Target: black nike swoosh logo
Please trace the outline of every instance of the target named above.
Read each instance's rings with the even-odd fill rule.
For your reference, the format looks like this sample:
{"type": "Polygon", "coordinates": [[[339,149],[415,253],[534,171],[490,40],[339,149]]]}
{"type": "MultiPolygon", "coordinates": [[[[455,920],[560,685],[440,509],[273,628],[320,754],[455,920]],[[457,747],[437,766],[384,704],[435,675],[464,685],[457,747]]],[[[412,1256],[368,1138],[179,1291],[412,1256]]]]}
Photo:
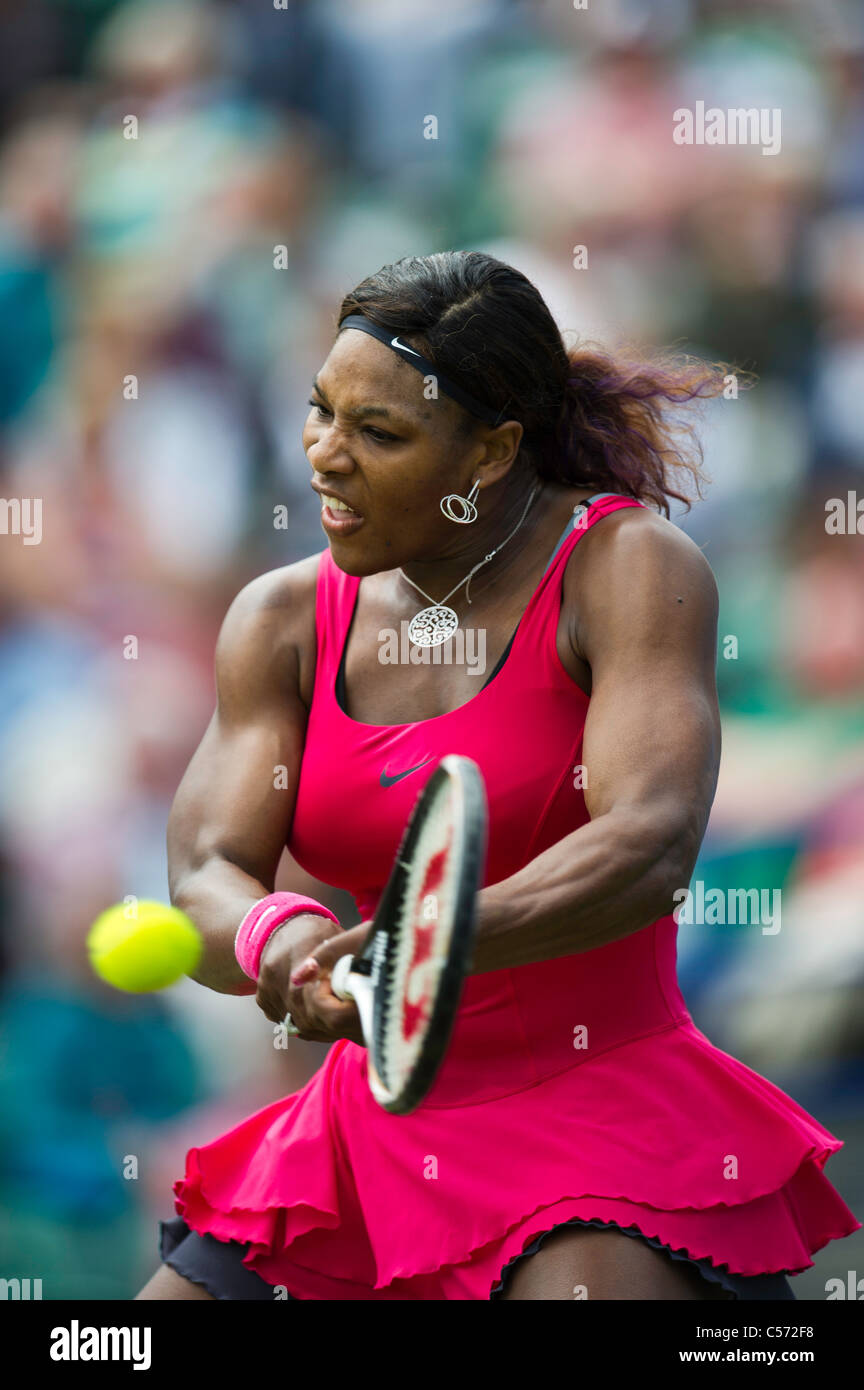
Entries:
{"type": "Polygon", "coordinates": [[[392,785],[422,767],[432,760],[430,757],[414,767],[407,770],[391,776],[386,773],[386,766],[381,772],[379,781],[382,787],[387,787],[392,785]]]}

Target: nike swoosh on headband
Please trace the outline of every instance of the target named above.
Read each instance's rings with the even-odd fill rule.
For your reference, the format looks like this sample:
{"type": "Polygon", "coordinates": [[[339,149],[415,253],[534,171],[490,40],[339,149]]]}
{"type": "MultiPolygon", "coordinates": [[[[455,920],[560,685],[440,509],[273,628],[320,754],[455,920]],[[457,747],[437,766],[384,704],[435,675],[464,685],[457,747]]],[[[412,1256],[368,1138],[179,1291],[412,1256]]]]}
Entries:
{"type": "Polygon", "coordinates": [[[414,772],[432,760],[428,758],[414,767],[394,775],[388,775],[386,772],[386,764],[380,775],[380,785],[383,787],[388,787],[414,772]]]}
{"type": "Polygon", "coordinates": [[[420,372],[435,379],[440,390],[458,402],[469,413],[493,426],[499,425],[506,416],[509,399],[499,411],[485,405],[446,376],[424,355],[400,342],[397,334],[394,338],[388,329],[382,328],[360,312],[345,317],[339,325],[338,332],[350,327],[368,333],[395,351],[403,360],[420,372]]]}

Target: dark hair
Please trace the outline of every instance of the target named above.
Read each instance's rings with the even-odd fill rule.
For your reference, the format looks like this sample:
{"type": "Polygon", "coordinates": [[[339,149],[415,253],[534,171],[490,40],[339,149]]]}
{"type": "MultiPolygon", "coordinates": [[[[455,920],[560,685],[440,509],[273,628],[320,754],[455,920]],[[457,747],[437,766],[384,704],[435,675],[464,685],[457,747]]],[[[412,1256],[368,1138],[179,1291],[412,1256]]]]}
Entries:
{"type": "MultiPolygon", "coordinates": [[[[668,516],[670,497],[690,505],[690,497],[674,485],[691,480],[701,497],[702,454],[692,423],[670,417],[670,408],[721,394],[728,367],[681,355],[616,355],[591,342],[568,349],[542,295],[523,273],[489,255],[475,251],[450,251],[400,259],[365,279],[342,300],[337,323],[357,311],[409,341],[474,397],[524,425],[520,459],[543,480],[618,492],[655,505],[668,516]]],[[[466,412],[465,429],[475,423],[466,412]]]]}

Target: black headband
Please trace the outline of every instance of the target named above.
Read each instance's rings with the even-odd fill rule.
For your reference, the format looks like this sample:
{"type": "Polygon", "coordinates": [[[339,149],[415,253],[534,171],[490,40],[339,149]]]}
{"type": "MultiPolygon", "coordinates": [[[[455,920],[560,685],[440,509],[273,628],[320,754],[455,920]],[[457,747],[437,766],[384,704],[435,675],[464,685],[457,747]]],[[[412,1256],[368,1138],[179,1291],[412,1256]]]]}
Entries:
{"type": "Polygon", "coordinates": [[[355,328],[368,333],[395,351],[400,357],[425,375],[434,377],[440,389],[464,407],[468,412],[496,427],[503,420],[509,400],[501,410],[497,411],[483,404],[441,373],[431,361],[414,349],[401,342],[398,334],[394,335],[391,330],[383,328],[361,314],[351,314],[341,321],[339,331],[345,328],[355,328]]]}

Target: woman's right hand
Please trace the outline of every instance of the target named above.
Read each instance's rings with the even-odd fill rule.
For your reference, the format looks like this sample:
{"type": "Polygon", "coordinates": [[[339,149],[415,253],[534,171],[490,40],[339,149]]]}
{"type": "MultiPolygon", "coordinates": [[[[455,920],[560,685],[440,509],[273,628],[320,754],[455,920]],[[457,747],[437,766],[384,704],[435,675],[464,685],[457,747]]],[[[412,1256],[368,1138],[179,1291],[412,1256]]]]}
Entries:
{"type": "Polygon", "coordinates": [[[305,959],[321,944],[339,934],[338,928],[331,919],[313,913],[300,913],[290,918],[272,933],[261,954],[256,1002],[269,1020],[281,1024],[289,1012],[302,1040],[332,1042],[335,1036],[346,1036],[363,1045],[363,1036],[355,1005],[352,1001],[330,1000],[325,1007],[320,1001],[314,1017],[309,1008],[315,993],[306,985],[295,986],[291,982],[291,976],[305,959]],[[339,1032],[330,1031],[335,1025],[339,1032]]]}

